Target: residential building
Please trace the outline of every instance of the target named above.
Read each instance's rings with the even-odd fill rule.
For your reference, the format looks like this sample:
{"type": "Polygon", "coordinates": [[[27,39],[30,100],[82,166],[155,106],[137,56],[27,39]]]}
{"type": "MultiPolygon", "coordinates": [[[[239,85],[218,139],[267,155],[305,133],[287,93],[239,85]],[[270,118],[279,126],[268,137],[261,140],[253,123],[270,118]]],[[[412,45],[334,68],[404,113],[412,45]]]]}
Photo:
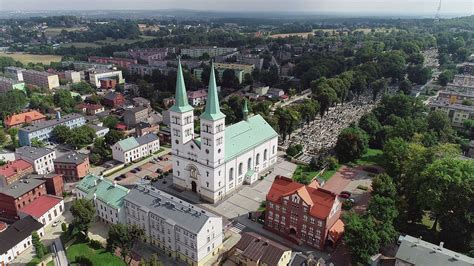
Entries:
{"type": "Polygon", "coordinates": [[[76,71],[69,70],[64,72],[65,78],[68,82],[75,84],[75,83],[79,83],[81,80],[81,73],[77,71],[76,71]]]}
{"type": "Polygon", "coordinates": [[[217,251],[222,246],[223,238],[222,218],[189,203],[172,196],[151,186],[136,185],[125,198],[124,203],[127,224],[132,224],[141,227],[145,232],[146,242],[151,244],[163,250],[167,255],[185,263],[189,265],[204,265],[212,256],[216,255],[217,251]]]}
{"type": "Polygon", "coordinates": [[[81,103],[77,105],[76,104],[75,108],[82,111],[84,113],[88,115],[95,115],[99,113],[104,112],[105,110],[104,106],[103,106],[99,104],[81,103]]]}
{"type": "Polygon", "coordinates": [[[26,161],[21,159],[17,159],[19,160],[12,161],[2,166],[0,166],[0,187],[6,187],[13,183],[17,181],[24,176],[30,174],[32,174],[34,170],[33,165],[26,161]]]}
{"type": "Polygon", "coordinates": [[[30,110],[32,111],[29,111],[17,114],[10,115],[5,118],[4,123],[4,124],[7,129],[10,128],[14,127],[19,128],[26,124],[32,124],[46,120],[46,116],[39,112],[35,110],[30,110]]]}
{"type": "Polygon", "coordinates": [[[209,57],[214,57],[220,55],[231,53],[237,51],[237,48],[216,47],[212,47],[200,47],[182,48],[180,52],[181,56],[188,56],[192,58],[198,58],[204,55],[205,54],[209,55],[209,57]]]}
{"type": "Polygon", "coordinates": [[[281,67],[280,72],[281,76],[291,76],[293,72],[293,70],[295,66],[296,65],[290,62],[289,62],[282,66],[281,67]]]}
{"type": "Polygon", "coordinates": [[[19,210],[19,215],[21,219],[23,219],[29,216],[34,218],[45,226],[50,224],[64,212],[64,200],[60,197],[48,195],[42,195],[34,200],[29,204],[19,210]]]}
{"type": "Polygon", "coordinates": [[[268,87],[270,86],[261,86],[254,88],[255,95],[256,93],[258,96],[262,96],[267,94],[270,88],[268,87]]]}
{"type": "Polygon", "coordinates": [[[150,100],[146,99],[142,97],[134,97],[132,100],[134,106],[137,107],[141,106],[144,107],[150,107],[151,105],[151,104],[150,100]]]}
{"type": "Polygon", "coordinates": [[[47,194],[56,196],[61,197],[63,196],[64,188],[64,183],[63,176],[60,174],[51,173],[53,174],[35,175],[30,175],[26,176],[26,178],[43,180],[45,181],[46,189],[47,194]]]}
{"type": "Polygon", "coordinates": [[[110,130],[109,128],[101,126],[93,125],[94,124],[90,124],[87,126],[91,128],[95,131],[96,137],[100,138],[105,136],[110,130]]]}
{"type": "Polygon", "coordinates": [[[443,102],[437,101],[431,101],[428,106],[430,107],[431,111],[438,110],[445,112],[448,116],[453,126],[461,128],[464,126],[465,121],[470,119],[474,119],[474,106],[471,106],[459,104],[451,104],[443,102]]]}
{"type": "Polygon", "coordinates": [[[207,97],[207,90],[203,89],[195,91],[190,91],[188,94],[188,100],[191,105],[196,107],[197,106],[205,104],[205,101],[207,97]]]}
{"type": "Polygon", "coordinates": [[[23,82],[8,78],[4,77],[0,77],[0,93],[5,93],[11,90],[17,89],[16,90],[26,91],[25,88],[25,83],[23,82]]]}
{"type": "Polygon", "coordinates": [[[444,247],[444,243],[442,241],[439,246],[411,236],[406,235],[404,236],[400,236],[398,241],[400,244],[397,252],[395,256],[395,266],[423,265],[438,266],[470,266],[474,265],[474,259],[463,254],[455,252],[444,247]]]}
{"type": "Polygon", "coordinates": [[[32,85],[37,86],[43,88],[51,89],[56,88],[60,86],[59,82],[59,78],[57,74],[53,74],[51,73],[32,70],[26,70],[22,72],[24,81],[27,85],[32,85]]]}
{"type": "Polygon", "coordinates": [[[19,219],[18,212],[21,208],[32,202],[35,199],[43,195],[47,194],[46,188],[44,180],[25,178],[17,181],[10,184],[9,186],[0,188],[0,217],[10,220],[15,220],[19,219]]]}
{"type": "Polygon", "coordinates": [[[150,60],[163,61],[168,55],[168,53],[175,53],[174,48],[142,48],[138,49],[131,49],[129,50],[129,54],[132,58],[137,59],[148,62],[148,64],[150,60]]]}
{"type": "Polygon", "coordinates": [[[167,74],[172,70],[176,68],[168,67],[169,66],[145,65],[137,64],[135,65],[130,65],[128,69],[131,74],[134,75],[138,75],[142,77],[148,76],[152,76],[154,72],[158,71],[163,74],[167,74]]]}
{"type": "Polygon", "coordinates": [[[14,152],[6,149],[0,149],[0,160],[6,162],[10,162],[15,160],[16,159],[15,154],[14,152]]]}
{"type": "Polygon", "coordinates": [[[124,121],[125,124],[130,128],[141,122],[146,122],[148,118],[149,112],[149,108],[147,107],[140,106],[138,107],[137,107],[125,110],[123,117],[124,121]]]}
{"type": "Polygon", "coordinates": [[[108,89],[115,88],[115,85],[119,84],[123,84],[126,82],[125,81],[122,75],[122,71],[120,70],[90,70],[92,71],[88,71],[88,75],[90,84],[98,88],[108,89]],[[102,87],[101,84],[102,81],[105,81],[106,85],[110,87],[102,87]],[[113,85],[113,87],[109,86],[113,85]]]}
{"type": "Polygon", "coordinates": [[[464,101],[471,101],[474,105],[474,94],[463,93],[451,91],[439,91],[438,94],[437,101],[443,102],[451,104],[463,104],[464,101]]]}
{"type": "Polygon", "coordinates": [[[124,105],[125,101],[125,100],[124,96],[120,93],[112,92],[108,92],[104,97],[102,101],[103,101],[102,103],[106,106],[113,108],[116,108],[121,106],[124,105]]]}
{"type": "Polygon", "coordinates": [[[46,148],[42,148],[29,146],[24,146],[16,149],[16,157],[24,160],[28,162],[34,166],[34,171],[39,174],[48,174],[54,171],[54,164],[53,162],[56,158],[56,154],[54,150],[46,148]]]}
{"type": "Polygon", "coordinates": [[[3,243],[0,246],[0,265],[10,265],[14,259],[27,249],[33,245],[32,240],[32,234],[35,230],[41,238],[44,234],[44,228],[43,224],[42,224],[32,217],[28,216],[21,220],[17,221],[8,227],[7,229],[0,233],[0,243],[3,243]]]}
{"type": "Polygon", "coordinates": [[[94,69],[101,70],[108,70],[113,68],[113,64],[104,64],[96,63],[81,61],[63,61],[61,63],[63,67],[70,67],[78,71],[94,69]]]}
{"type": "Polygon", "coordinates": [[[334,246],[341,238],[344,228],[344,224],[340,219],[342,202],[338,198],[336,194],[318,187],[305,185],[298,183],[290,178],[277,176],[274,181],[266,198],[266,202],[265,223],[264,228],[298,243],[311,246],[320,250],[324,250],[326,245],[334,246]]]}
{"type": "Polygon", "coordinates": [[[277,99],[278,99],[285,95],[285,93],[283,89],[274,88],[270,88],[268,91],[267,95],[272,98],[277,99]]]}
{"type": "Polygon", "coordinates": [[[15,67],[9,66],[11,67],[5,67],[4,70],[5,76],[21,82],[24,81],[22,72],[26,70],[26,69],[15,67]]]}
{"type": "Polygon", "coordinates": [[[225,70],[233,70],[235,75],[240,83],[242,83],[246,74],[252,74],[253,68],[254,70],[254,65],[250,64],[245,64],[225,63],[215,63],[214,66],[217,71],[218,71],[219,75],[219,77],[222,77],[225,70]]]}
{"type": "Polygon", "coordinates": [[[102,222],[113,224],[121,223],[125,223],[125,212],[123,208],[124,199],[130,191],[130,190],[105,178],[89,174],[80,181],[76,186],[76,194],[77,198],[85,198],[93,201],[96,209],[96,214],[102,222]]]}
{"type": "Polygon", "coordinates": [[[233,192],[245,183],[251,184],[258,180],[259,174],[271,168],[277,162],[277,155],[278,135],[272,127],[259,115],[249,116],[246,101],[243,110],[243,120],[230,126],[225,127],[225,116],[220,109],[216,82],[213,67],[211,72],[205,110],[200,116],[200,138],[194,138],[194,110],[188,101],[181,66],[179,66],[178,71],[175,96],[176,100],[174,105],[169,109],[172,144],[173,166],[173,185],[181,189],[193,191],[206,201],[215,203],[233,192]]]}
{"type": "Polygon", "coordinates": [[[253,65],[255,69],[262,70],[264,59],[259,57],[261,56],[260,55],[248,54],[242,55],[244,54],[241,54],[236,57],[238,63],[243,64],[249,65],[253,65]]]}
{"type": "Polygon", "coordinates": [[[474,140],[471,140],[469,143],[468,157],[473,158],[474,158],[474,140]]]}
{"type": "Polygon", "coordinates": [[[455,76],[452,83],[448,83],[446,87],[449,89],[447,90],[453,90],[466,93],[474,93],[474,75],[465,75],[457,74],[459,75],[455,75],[455,76]]]}
{"type": "Polygon", "coordinates": [[[136,136],[139,137],[147,134],[154,133],[156,133],[155,134],[159,132],[160,128],[159,124],[152,124],[144,122],[139,122],[135,127],[136,136]]]}
{"type": "Polygon", "coordinates": [[[230,253],[231,254],[229,260],[239,265],[248,265],[265,266],[269,265],[280,266],[287,266],[292,258],[292,253],[291,249],[287,247],[266,238],[253,232],[245,232],[237,244],[232,249],[230,253]]]}
{"type": "Polygon", "coordinates": [[[133,64],[137,64],[139,62],[135,59],[122,58],[106,57],[105,57],[89,56],[88,60],[89,62],[105,64],[113,64],[123,69],[128,69],[129,65],[133,64]]]}
{"type": "Polygon", "coordinates": [[[54,165],[55,173],[63,175],[64,178],[69,181],[75,181],[79,180],[88,174],[90,169],[89,156],[86,154],[74,152],[70,152],[54,160],[54,165]]]}
{"type": "Polygon", "coordinates": [[[85,117],[79,114],[72,113],[61,117],[59,114],[56,119],[47,120],[40,123],[36,123],[32,125],[26,127],[20,128],[18,133],[19,141],[20,146],[26,146],[31,145],[31,141],[34,139],[41,141],[47,141],[50,139],[52,131],[56,126],[60,125],[64,125],[70,128],[70,129],[79,127],[85,124],[85,117]]]}
{"type": "Polygon", "coordinates": [[[154,134],[147,134],[136,138],[132,137],[127,138],[116,143],[112,146],[112,155],[113,159],[126,164],[139,160],[156,152],[160,149],[159,138],[154,134]]]}

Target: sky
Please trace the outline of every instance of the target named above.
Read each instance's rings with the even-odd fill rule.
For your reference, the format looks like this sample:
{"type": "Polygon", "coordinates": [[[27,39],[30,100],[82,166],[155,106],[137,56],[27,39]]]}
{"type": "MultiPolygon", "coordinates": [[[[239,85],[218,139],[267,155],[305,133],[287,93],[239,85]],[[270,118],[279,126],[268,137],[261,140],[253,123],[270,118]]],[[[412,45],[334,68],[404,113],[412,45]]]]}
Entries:
{"type": "MultiPolygon", "coordinates": [[[[397,14],[434,14],[438,6],[440,0],[0,0],[0,11],[9,11],[16,10],[25,11],[48,10],[87,10],[91,9],[110,10],[131,10],[138,9],[149,10],[172,9],[188,9],[210,11],[253,11],[266,12],[264,11],[321,13],[328,12],[350,13],[397,14]]],[[[470,15],[474,14],[474,0],[442,0],[441,14],[457,14],[470,15]]]]}

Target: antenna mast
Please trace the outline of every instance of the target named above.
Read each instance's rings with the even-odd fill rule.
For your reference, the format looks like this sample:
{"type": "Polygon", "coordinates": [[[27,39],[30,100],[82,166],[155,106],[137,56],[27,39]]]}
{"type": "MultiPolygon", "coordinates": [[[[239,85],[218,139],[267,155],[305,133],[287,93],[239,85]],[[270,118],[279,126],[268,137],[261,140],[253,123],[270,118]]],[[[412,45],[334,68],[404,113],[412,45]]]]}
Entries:
{"type": "Polygon", "coordinates": [[[435,17],[435,22],[439,22],[440,18],[440,13],[442,2],[442,0],[440,0],[439,3],[435,17]]]}

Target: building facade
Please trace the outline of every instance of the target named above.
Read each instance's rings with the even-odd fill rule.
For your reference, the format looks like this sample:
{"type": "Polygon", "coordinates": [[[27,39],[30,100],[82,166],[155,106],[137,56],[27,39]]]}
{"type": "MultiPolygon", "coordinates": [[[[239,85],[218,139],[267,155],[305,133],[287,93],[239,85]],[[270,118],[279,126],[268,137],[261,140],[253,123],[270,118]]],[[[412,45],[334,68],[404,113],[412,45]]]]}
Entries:
{"type": "Polygon", "coordinates": [[[446,113],[451,121],[451,123],[454,127],[463,128],[465,120],[470,120],[474,119],[474,106],[471,106],[459,104],[451,104],[439,101],[431,101],[428,105],[432,111],[438,110],[446,113]]]}
{"type": "Polygon", "coordinates": [[[0,188],[0,216],[5,219],[11,220],[15,220],[19,219],[18,211],[42,195],[47,194],[46,188],[44,180],[25,178],[8,185],[10,186],[0,188]]]}
{"type": "Polygon", "coordinates": [[[19,215],[21,219],[26,218],[24,217],[30,216],[34,218],[45,226],[50,224],[61,215],[64,211],[64,200],[60,197],[48,195],[42,195],[36,199],[26,206],[19,210],[19,215]]]}
{"type": "Polygon", "coordinates": [[[160,150],[160,145],[158,136],[154,134],[147,134],[136,138],[132,137],[122,140],[118,142],[112,146],[112,155],[113,159],[126,164],[139,160],[156,152],[160,150]]]}
{"type": "Polygon", "coordinates": [[[96,70],[92,71],[89,71],[89,83],[97,88],[101,88],[101,80],[115,80],[115,84],[124,84],[125,80],[122,75],[122,71],[118,70],[96,70]]]}
{"type": "Polygon", "coordinates": [[[90,56],[88,59],[89,63],[90,62],[105,64],[113,64],[121,68],[126,69],[132,64],[136,64],[138,63],[136,59],[121,58],[107,57],[102,57],[90,56]]]}
{"type": "Polygon", "coordinates": [[[14,127],[19,128],[26,124],[31,124],[39,122],[44,121],[46,120],[46,116],[39,112],[35,110],[30,110],[32,111],[22,112],[24,113],[15,114],[8,116],[5,118],[4,123],[5,127],[8,128],[14,127]]]}
{"type": "Polygon", "coordinates": [[[222,244],[223,238],[222,218],[197,207],[189,203],[174,197],[150,186],[137,185],[130,192],[124,200],[127,224],[137,225],[145,231],[147,242],[163,250],[167,255],[183,262],[189,265],[204,265],[216,252],[222,244]]]}
{"type": "Polygon", "coordinates": [[[77,198],[85,198],[93,201],[96,209],[96,214],[100,221],[111,224],[125,223],[125,213],[123,209],[123,203],[124,199],[130,190],[105,178],[89,174],[80,181],[76,186],[76,194],[77,198]]]}
{"type": "Polygon", "coordinates": [[[25,91],[25,83],[17,80],[4,77],[0,77],[0,93],[5,93],[11,90],[17,89],[18,90],[25,91]]]}
{"type": "Polygon", "coordinates": [[[5,75],[8,77],[21,82],[22,81],[24,81],[22,72],[26,70],[26,69],[15,67],[9,66],[11,67],[5,67],[4,70],[5,75]]]}
{"type": "Polygon", "coordinates": [[[41,174],[48,174],[54,171],[54,162],[53,162],[56,158],[56,154],[54,150],[46,148],[41,148],[29,146],[24,146],[16,149],[16,154],[17,158],[22,159],[28,162],[33,165],[36,173],[41,174]]]}
{"type": "Polygon", "coordinates": [[[146,122],[148,119],[149,110],[148,107],[141,106],[129,109],[125,111],[123,116],[124,122],[129,128],[133,127],[139,123],[142,122],[146,122]]]}
{"type": "Polygon", "coordinates": [[[56,88],[60,86],[59,81],[59,76],[56,74],[51,74],[51,73],[32,70],[26,70],[22,72],[24,81],[27,85],[34,85],[43,88],[51,89],[56,88]]]}
{"type": "Polygon", "coordinates": [[[20,159],[13,161],[6,164],[0,167],[0,187],[5,187],[17,181],[24,176],[33,173],[34,169],[33,165],[26,161],[21,159],[20,159]]]}
{"type": "Polygon", "coordinates": [[[202,56],[207,53],[210,57],[213,57],[230,53],[238,51],[237,50],[237,48],[216,47],[212,47],[199,47],[185,48],[181,49],[181,56],[188,56],[192,58],[197,58],[202,56]]]}
{"type": "Polygon", "coordinates": [[[75,181],[79,180],[88,174],[90,169],[89,156],[85,154],[73,152],[70,152],[54,160],[54,165],[55,173],[63,175],[64,178],[69,181],[75,181]]]}
{"type": "Polygon", "coordinates": [[[220,110],[214,71],[211,69],[211,73],[205,111],[200,115],[201,131],[200,138],[194,138],[194,118],[193,109],[188,103],[181,66],[179,64],[176,88],[175,103],[169,110],[171,119],[170,123],[172,142],[173,168],[173,185],[179,188],[196,192],[203,199],[210,202],[216,202],[234,191],[245,183],[252,184],[257,180],[259,174],[269,169],[277,160],[277,147],[278,135],[268,123],[259,115],[249,117],[245,101],[244,114],[244,120],[231,126],[225,127],[225,116],[220,110]]]}
{"type": "Polygon", "coordinates": [[[26,127],[20,128],[18,133],[19,141],[20,146],[30,146],[33,139],[36,139],[40,141],[48,141],[54,128],[59,125],[65,125],[71,129],[85,125],[86,119],[81,115],[77,114],[73,113],[74,114],[69,114],[63,117],[59,116],[55,119],[47,120],[40,123],[36,123],[32,125],[26,127]]]}
{"type": "Polygon", "coordinates": [[[47,194],[52,195],[59,197],[63,197],[64,187],[64,183],[63,176],[59,174],[56,174],[52,173],[54,174],[36,175],[29,175],[25,178],[43,180],[45,181],[46,189],[47,194]]]}
{"type": "Polygon", "coordinates": [[[75,83],[79,83],[81,80],[81,76],[80,72],[69,70],[64,72],[65,78],[68,82],[75,84],[75,83]]]}
{"type": "Polygon", "coordinates": [[[112,108],[116,108],[124,105],[125,104],[125,100],[124,96],[120,93],[112,92],[108,92],[110,93],[106,94],[102,101],[104,105],[109,107],[112,108]]]}

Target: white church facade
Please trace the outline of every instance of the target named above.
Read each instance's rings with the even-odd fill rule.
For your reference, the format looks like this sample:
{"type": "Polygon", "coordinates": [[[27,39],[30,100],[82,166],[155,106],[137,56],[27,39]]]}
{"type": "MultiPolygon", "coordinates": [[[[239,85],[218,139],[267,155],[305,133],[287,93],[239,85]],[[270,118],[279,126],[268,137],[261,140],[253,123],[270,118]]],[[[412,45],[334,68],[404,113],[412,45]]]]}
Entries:
{"type": "Polygon", "coordinates": [[[214,203],[222,199],[244,184],[251,184],[258,180],[259,174],[273,166],[277,161],[277,155],[278,135],[272,127],[259,115],[249,116],[246,101],[244,108],[244,120],[235,124],[225,127],[225,116],[220,110],[214,71],[212,66],[205,110],[200,116],[200,137],[195,137],[194,132],[194,109],[188,102],[181,65],[179,63],[176,87],[175,104],[169,109],[172,145],[173,169],[173,183],[175,187],[185,190],[190,190],[199,194],[203,200],[214,203]]]}

